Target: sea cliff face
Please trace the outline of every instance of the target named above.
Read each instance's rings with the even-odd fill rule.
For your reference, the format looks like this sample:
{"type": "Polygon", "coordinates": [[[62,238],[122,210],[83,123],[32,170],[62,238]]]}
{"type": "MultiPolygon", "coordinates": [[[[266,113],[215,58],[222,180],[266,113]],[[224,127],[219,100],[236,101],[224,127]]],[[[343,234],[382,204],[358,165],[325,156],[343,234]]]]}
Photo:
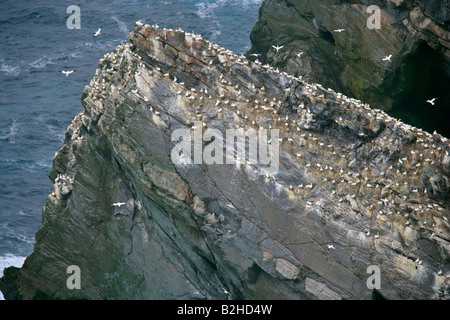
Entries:
{"type": "Polygon", "coordinates": [[[450,134],[448,122],[450,115],[450,39],[449,18],[450,6],[448,1],[433,0],[429,1],[389,0],[366,1],[296,0],[266,0],[260,9],[259,20],[251,32],[252,47],[247,56],[254,60],[250,53],[260,54],[259,60],[296,76],[302,76],[307,82],[316,82],[380,108],[403,120],[432,132],[436,130],[448,137],[450,134]],[[433,107],[425,102],[437,96],[440,104],[433,107]],[[271,45],[284,46],[277,52],[271,45]],[[390,61],[383,59],[391,55],[390,61]]]}
{"type": "Polygon", "coordinates": [[[249,61],[194,34],[137,24],[130,37],[131,44],[119,47],[101,60],[95,76],[82,95],[83,112],[76,116],[67,130],[64,145],[55,157],[50,177],[55,183],[43,210],[43,224],[37,234],[35,247],[22,268],[7,268],[0,287],[6,299],[371,299],[374,291],[367,286],[368,266],[375,265],[381,269],[381,284],[376,295],[388,299],[446,299],[450,297],[449,287],[450,227],[449,223],[450,157],[448,140],[437,133],[430,134],[392,118],[382,111],[317,84],[311,84],[274,68],[249,61]],[[174,163],[172,133],[177,129],[195,129],[218,129],[225,135],[225,129],[279,129],[279,154],[279,171],[268,173],[264,167],[241,158],[241,164],[194,164],[189,161],[174,163]],[[81,289],[69,289],[67,267],[77,265],[81,272],[81,289]]]}

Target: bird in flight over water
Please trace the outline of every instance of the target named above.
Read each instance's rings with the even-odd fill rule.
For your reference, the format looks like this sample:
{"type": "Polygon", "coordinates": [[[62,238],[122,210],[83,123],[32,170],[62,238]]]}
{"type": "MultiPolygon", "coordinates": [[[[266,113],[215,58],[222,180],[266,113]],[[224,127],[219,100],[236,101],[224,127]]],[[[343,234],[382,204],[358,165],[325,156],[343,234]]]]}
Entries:
{"type": "Polygon", "coordinates": [[[74,72],[76,72],[76,70],[57,70],[62,73],[67,77],[74,72]]]}
{"type": "Polygon", "coordinates": [[[96,37],[100,35],[101,33],[102,28],[104,26],[101,26],[101,28],[100,26],[96,32],[95,32],[93,37],[95,38],[96,37]]]}

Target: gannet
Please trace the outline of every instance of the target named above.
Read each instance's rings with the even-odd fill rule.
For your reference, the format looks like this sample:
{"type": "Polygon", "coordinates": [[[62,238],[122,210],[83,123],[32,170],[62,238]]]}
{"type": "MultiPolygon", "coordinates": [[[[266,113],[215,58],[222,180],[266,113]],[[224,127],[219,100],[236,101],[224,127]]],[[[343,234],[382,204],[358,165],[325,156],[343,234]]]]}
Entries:
{"type": "Polygon", "coordinates": [[[334,249],[336,248],[332,245],[327,245],[328,249],[334,249]]]}
{"type": "Polygon", "coordinates": [[[66,70],[68,71],[63,70],[59,70],[59,72],[64,73],[62,74],[66,75],[67,78],[71,73],[76,72],[76,70],[66,70]]]}
{"type": "Polygon", "coordinates": [[[277,54],[279,50],[283,48],[283,46],[278,46],[272,45],[272,47],[276,49],[277,52],[277,54]]]}
{"type": "Polygon", "coordinates": [[[225,295],[226,294],[230,295],[232,294],[225,289],[223,287],[222,289],[225,295]]]}
{"type": "Polygon", "coordinates": [[[335,29],[334,32],[338,32],[339,33],[343,31],[345,31],[345,29],[335,29]]]}
{"type": "Polygon", "coordinates": [[[431,100],[427,100],[426,102],[432,104],[430,105],[435,105],[435,100],[438,98],[432,98],[431,100]]]}
{"type": "Polygon", "coordinates": [[[302,51],[295,54],[298,56],[299,57],[305,52],[302,51]]]}
{"type": "Polygon", "coordinates": [[[118,206],[119,208],[126,203],[116,202],[118,203],[113,203],[113,206],[118,206]]]}
{"type": "Polygon", "coordinates": [[[257,57],[262,55],[257,53],[253,53],[249,55],[252,56],[257,57]]]}
{"type": "Polygon", "coordinates": [[[97,31],[95,32],[93,37],[96,37],[100,35],[101,33],[102,27],[103,26],[99,27],[97,31]]]}
{"type": "Polygon", "coordinates": [[[390,60],[392,56],[392,54],[388,56],[385,56],[383,59],[383,61],[387,61],[391,62],[391,60],[390,60]]]}

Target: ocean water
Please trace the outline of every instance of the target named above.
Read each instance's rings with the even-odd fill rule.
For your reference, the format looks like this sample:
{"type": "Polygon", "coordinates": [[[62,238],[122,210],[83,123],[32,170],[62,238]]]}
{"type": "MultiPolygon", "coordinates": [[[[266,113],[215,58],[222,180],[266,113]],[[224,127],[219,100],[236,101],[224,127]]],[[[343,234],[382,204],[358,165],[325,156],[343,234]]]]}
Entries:
{"type": "Polygon", "coordinates": [[[136,21],[140,19],[143,23],[154,24],[169,28],[178,28],[203,34],[204,38],[239,53],[247,51],[251,46],[249,34],[256,21],[262,0],[194,0],[164,1],[152,0],[98,1],[2,0],[0,14],[0,273],[6,265],[21,266],[25,257],[33,251],[34,236],[41,224],[41,211],[48,195],[53,189],[48,175],[51,169],[54,154],[62,147],[65,131],[72,119],[83,110],[80,99],[84,86],[89,83],[95,72],[99,60],[105,53],[110,52],[118,45],[128,42],[130,33],[136,21]],[[69,5],[79,5],[81,14],[81,29],[68,30],[66,23],[69,16],[66,12],[69,5]],[[57,71],[69,69],[77,70],[68,77],[57,71]],[[102,25],[103,29],[99,37],[93,39],[93,34],[102,25]]]}

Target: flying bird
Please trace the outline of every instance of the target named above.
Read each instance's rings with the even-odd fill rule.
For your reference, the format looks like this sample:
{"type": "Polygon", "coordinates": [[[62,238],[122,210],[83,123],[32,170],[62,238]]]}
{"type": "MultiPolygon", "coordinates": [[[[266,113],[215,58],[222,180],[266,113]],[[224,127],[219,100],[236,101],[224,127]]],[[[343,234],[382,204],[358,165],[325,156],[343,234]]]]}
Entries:
{"type": "Polygon", "coordinates": [[[283,46],[278,46],[272,45],[272,47],[276,49],[277,52],[277,54],[279,50],[283,48],[283,46]]]}
{"type": "Polygon", "coordinates": [[[335,29],[334,32],[338,32],[339,33],[345,31],[345,29],[335,29]]]}
{"type": "Polygon", "coordinates": [[[117,203],[113,203],[113,206],[118,206],[119,208],[126,203],[118,202],[117,203]]]}
{"type": "Polygon", "coordinates": [[[253,53],[249,55],[252,56],[257,57],[262,55],[258,53],[253,53]]]}
{"type": "Polygon", "coordinates": [[[385,56],[383,59],[383,61],[387,61],[391,62],[391,60],[390,60],[392,56],[392,54],[388,56],[385,56]]]}
{"type": "Polygon", "coordinates": [[[426,102],[432,105],[435,105],[435,100],[438,98],[432,98],[431,100],[427,100],[426,102]]]}
{"type": "Polygon", "coordinates": [[[76,72],[76,70],[65,70],[67,71],[63,70],[57,70],[62,73],[67,77],[74,72],[76,72]]]}
{"type": "Polygon", "coordinates": [[[301,55],[305,52],[302,51],[295,54],[299,57],[301,57],[301,55]]]}
{"type": "Polygon", "coordinates": [[[96,37],[100,35],[101,33],[102,28],[104,26],[101,26],[101,28],[100,26],[96,32],[95,32],[93,37],[95,38],[96,37]]]}
{"type": "Polygon", "coordinates": [[[227,289],[222,288],[224,294],[230,295],[231,297],[231,293],[226,290],[227,289]]]}
{"type": "Polygon", "coordinates": [[[335,249],[334,245],[327,245],[328,249],[335,249]]]}

